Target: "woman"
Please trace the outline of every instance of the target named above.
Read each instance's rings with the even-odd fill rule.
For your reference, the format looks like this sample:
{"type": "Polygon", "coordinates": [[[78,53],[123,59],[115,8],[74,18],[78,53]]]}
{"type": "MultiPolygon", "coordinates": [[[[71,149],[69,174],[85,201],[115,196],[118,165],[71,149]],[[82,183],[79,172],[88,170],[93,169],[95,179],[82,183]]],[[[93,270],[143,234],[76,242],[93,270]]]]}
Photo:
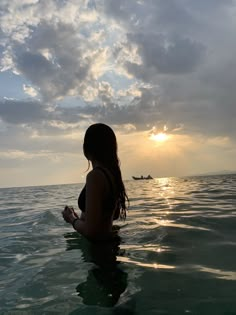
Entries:
{"type": "Polygon", "coordinates": [[[85,157],[92,163],[92,171],[89,172],[86,178],[86,184],[81,193],[78,199],[78,204],[82,214],[80,218],[73,208],[66,206],[62,213],[65,221],[73,225],[74,229],[89,239],[97,240],[101,240],[110,238],[112,234],[112,226],[113,220],[120,218],[125,220],[126,214],[126,202],[128,199],[122,179],[117,152],[117,144],[115,135],[112,129],[108,126],[100,122],[89,127],[86,132],[84,139],[83,149],[85,157]]]}

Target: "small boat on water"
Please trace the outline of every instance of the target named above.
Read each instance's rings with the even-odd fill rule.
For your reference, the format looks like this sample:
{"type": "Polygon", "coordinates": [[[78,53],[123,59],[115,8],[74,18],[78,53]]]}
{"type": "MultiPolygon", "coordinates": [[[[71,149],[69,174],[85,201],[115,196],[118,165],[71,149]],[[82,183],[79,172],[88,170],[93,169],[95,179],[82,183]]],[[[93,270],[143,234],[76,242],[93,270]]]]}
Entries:
{"type": "Polygon", "coordinates": [[[147,180],[152,179],[154,178],[150,175],[149,175],[146,177],[145,178],[142,174],[141,177],[137,177],[133,176],[131,177],[135,180],[147,180]]]}

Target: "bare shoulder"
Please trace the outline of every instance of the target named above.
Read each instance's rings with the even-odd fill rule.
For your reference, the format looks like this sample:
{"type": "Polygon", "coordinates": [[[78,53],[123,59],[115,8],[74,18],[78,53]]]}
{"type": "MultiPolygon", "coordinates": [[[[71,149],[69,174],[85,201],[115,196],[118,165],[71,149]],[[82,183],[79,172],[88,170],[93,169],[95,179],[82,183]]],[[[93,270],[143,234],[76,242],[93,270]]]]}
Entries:
{"type": "Polygon", "coordinates": [[[91,207],[93,210],[98,208],[99,204],[101,204],[101,203],[103,199],[106,194],[107,190],[105,179],[103,173],[96,169],[93,169],[93,170],[89,172],[86,178],[86,210],[87,212],[87,208],[91,207]]]}
{"type": "Polygon", "coordinates": [[[103,172],[98,169],[94,169],[88,173],[86,179],[87,184],[94,185],[95,185],[105,186],[105,178],[103,172]]]}

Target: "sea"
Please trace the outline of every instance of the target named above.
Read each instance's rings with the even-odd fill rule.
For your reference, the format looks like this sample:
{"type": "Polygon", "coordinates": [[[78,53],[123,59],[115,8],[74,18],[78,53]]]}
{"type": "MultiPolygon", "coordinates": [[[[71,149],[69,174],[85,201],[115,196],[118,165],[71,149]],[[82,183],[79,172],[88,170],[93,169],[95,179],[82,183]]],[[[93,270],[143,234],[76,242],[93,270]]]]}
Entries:
{"type": "Polygon", "coordinates": [[[77,197],[84,184],[10,188],[0,189],[0,314],[27,314],[114,315],[194,314],[205,315],[236,315],[236,175],[222,175],[175,178],[156,178],[152,180],[134,181],[125,181],[130,203],[126,221],[116,221],[117,236],[112,242],[92,243],[74,231],[72,227],[63,220],[61,213],[65,205],[77,206],[77,197]]]}

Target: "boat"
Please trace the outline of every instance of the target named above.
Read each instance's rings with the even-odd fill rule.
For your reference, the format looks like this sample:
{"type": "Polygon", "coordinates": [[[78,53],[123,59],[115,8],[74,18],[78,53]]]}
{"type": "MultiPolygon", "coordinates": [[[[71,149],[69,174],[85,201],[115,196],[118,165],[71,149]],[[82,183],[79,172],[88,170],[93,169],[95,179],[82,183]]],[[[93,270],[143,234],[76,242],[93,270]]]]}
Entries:
{"type": "Polygon", "coordinates": [[[139,177],[132,176],[133,179],[136,180],[147,180],[152,179],[154,178],[150,175],[149,175],[146,177],[145,177],[142,175],[139,177]]]}

